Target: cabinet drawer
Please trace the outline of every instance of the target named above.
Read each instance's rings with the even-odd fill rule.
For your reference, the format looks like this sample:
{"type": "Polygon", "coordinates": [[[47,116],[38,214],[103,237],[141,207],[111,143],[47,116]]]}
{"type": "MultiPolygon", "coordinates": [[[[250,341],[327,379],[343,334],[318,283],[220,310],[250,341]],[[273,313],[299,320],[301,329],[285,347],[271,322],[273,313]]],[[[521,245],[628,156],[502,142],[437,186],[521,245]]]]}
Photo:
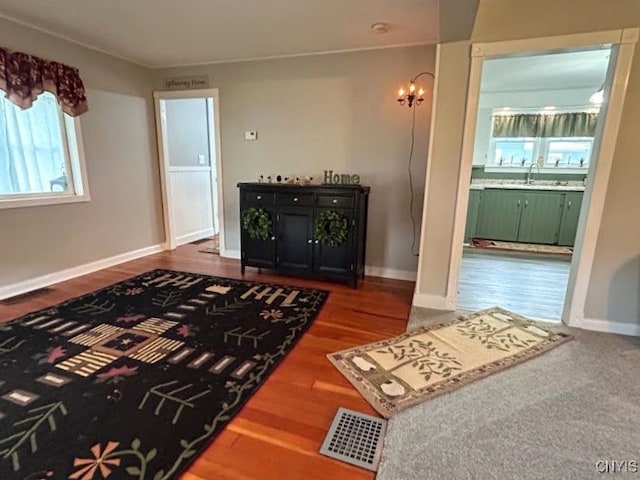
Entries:
{"type": "Polygon", "coordinates": [[[354,197],[351,195],[317,195],[317,205],[321,207],[334,207],[349,208],[353,208],[354,204],[354,197]]]}
{"type": "Polygon", "coordinates": [[[243,197],[242,201],[248,205],[274,205],[275,201],[275,193],[269,193],[250,191],[246,191],[248,192],[243,192],[243,197]]]}
{"type": "Polygon", "coordinates": [[[313,203],[313,194],[288,194],[278,193],[276,203],[280,206],[311,206],[313,203]]]}

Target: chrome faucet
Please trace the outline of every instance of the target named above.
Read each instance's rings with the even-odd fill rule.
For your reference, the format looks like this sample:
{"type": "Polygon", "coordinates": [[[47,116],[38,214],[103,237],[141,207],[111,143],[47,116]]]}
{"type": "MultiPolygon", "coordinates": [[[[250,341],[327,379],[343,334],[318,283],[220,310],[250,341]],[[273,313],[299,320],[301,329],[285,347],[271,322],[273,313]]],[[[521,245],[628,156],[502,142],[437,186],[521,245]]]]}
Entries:
{"type": "Polygon", "coordinates": [[[532,174],[532,167],[536,166],[539,174],[540,172],[540,167],[537,162],[532,162],[529,166],[526,178],[526,185],[530,185],[533,183],[532,174]]]}

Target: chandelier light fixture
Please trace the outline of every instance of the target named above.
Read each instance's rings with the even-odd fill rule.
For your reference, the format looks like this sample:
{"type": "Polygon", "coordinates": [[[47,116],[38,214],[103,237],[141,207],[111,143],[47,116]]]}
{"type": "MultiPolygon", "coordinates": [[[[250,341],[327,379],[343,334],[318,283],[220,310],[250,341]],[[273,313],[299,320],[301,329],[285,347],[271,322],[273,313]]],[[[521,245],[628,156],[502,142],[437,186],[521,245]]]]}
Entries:
{"type": "Polygon", "coordinates": [[[434,75],[429,72],[422,72],[410,79],[409,87],[405,90],[404,86],[399,88],[397,100],[401,105],[407,104],[409,108],[412,108],[414,104],[419,106],[424,100],[424,90],[421,86],[416,86],[416,80],[423,75],[427,75],[435,79],[434,75]]]}

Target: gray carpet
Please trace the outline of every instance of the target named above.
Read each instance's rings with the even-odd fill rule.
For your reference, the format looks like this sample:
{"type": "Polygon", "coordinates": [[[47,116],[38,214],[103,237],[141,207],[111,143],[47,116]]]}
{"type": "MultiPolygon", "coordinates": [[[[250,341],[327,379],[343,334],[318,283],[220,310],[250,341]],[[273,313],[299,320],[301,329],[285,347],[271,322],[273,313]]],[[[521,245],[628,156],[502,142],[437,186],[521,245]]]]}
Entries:
{"type": "MultiPolygon", "coordinates": [[[[572,329],[575,339],[541,356],[460,389],[399,413],[390,419],[377,480],[478,479],[586,479],[603,477],[596,465],[599,460],[635,461],[638,466],[638,473],[616,473],[614,478],[640,478],[640,339],[572,329]]],[[[440,323],[451,314],[434,317],[432,313],[417,309],[412,312],[408,331],[425,324],[440,323]]]]}

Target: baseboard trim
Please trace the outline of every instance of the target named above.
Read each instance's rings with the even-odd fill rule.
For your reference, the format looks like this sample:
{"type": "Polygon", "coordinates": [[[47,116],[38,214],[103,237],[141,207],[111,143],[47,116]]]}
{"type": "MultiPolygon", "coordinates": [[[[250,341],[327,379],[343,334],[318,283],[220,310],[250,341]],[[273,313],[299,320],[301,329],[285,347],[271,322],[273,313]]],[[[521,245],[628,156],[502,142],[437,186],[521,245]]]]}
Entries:
{"type": "Polygon", "coordinates": [[[424,294],[414,293],[412,305],[417,307],[433,309],[442,310],[451,310],[447,305],[447,299],[445,296],[441,296],[428,294],[424,294]]]}
{"type": "Polygon", "coordinates": [[[155,245],[106,258],[60,271],[0,287],[0,300],[13,297],[19,295],[38,289],[47,287],[53,284],[65,281],[100,270],[163,251],[164,249],[163,245],[155,245]]]}
{"type": "Polygon", "coordinates": [[[241,254],[240,250],[225,249],[224,251],[221,251],[220,256],[224,258],[236,259],[240,259],[241,258],[241,254]]]}
{"type": "Polygon", "coordinates": [[[215,232],[213,228],[203,230],[181,236],[176,238],[176,246],[179,246],[194,242],[214,235],[215,232]]]}
{"type": "Polygon", "coordinates": [[[374,266],[367,265],[365,268],[365,275],[370,276],[394,279],[401,280],[412,281],[416,281],[417,275],[417,271],[409,271],[389,268],[374,266]]]}
{"type": "Polygon", "coordinates": [[[640,324],[630,324],[618,322],[606,321],[608,320],[584,318],[581,323],[580,328],[587,330],[632,336],[640,336],[640,324]]]}

